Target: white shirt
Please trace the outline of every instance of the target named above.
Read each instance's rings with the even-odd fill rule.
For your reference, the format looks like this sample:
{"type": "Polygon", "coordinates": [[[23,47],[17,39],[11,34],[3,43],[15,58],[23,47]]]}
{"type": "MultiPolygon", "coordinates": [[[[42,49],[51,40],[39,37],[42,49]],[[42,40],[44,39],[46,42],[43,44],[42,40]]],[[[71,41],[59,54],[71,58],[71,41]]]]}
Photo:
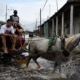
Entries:
{"type": "Polygon", "coordinates": [[[20,19],[16,16],[17,17],[13,16],[12,15],[13,21],[14,22],[20,21],[18,20],[20,19]]]}
{"type": "Polygon", "coordinates": [[[10,33],[14,34],[14,30],[13,26],[12,26],[8,28],[6,25],[7,24],[1,26],[0,34],[10,34],[10,33]]]}

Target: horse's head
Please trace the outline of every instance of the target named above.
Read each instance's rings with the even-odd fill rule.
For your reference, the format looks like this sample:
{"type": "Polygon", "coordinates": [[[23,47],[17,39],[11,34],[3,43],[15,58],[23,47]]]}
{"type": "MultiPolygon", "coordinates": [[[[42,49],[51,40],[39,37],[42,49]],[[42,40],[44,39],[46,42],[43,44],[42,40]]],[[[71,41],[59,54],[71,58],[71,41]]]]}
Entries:
{"type": "Polygon", "coordinates": [[[79,41],[77,45],[73,50],[74,51],[77,53],[80,52],[80,39],[79,37],[79,41]]]}
{"type": "Polygon", "coordinates": [[[80,50],[80,34],[76,34],[78,35],[74,35],[73,39],[71,40],[66,48],[63,52],[63,55],[66,57],[68,57],[72,51],[75,51],[76,53],[77,49],[79,53],[80,52],[79,48],[80,50]]]}

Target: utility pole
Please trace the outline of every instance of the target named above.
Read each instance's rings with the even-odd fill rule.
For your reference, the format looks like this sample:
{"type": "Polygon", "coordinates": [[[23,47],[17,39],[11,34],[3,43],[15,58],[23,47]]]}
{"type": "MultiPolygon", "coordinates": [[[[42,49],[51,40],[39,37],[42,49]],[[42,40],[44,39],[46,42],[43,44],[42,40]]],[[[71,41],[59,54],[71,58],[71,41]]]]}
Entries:
{"type": "Polygon", "coordinates": [[[37,20],[36,18],[35,29],[36,31],[37,29],[37,20]]]}
{"type": "Polygon", "coordinates": [[[49,6],[49,18],[50,16],[50,4],[49,6]]]}
{"type": "Polygon", "coordinates": [[[5,17],[5,21],[7,21],[7,4],[6,6],[6,12],[5,17]]]}
{"type": "Polygon", "coordinates": [[[58,1],[56,0],[57,12],[58,10],[58,1]]]}
{"type": "Polygon", "coordinates": [[[36,20],[36,30],[37,28],[37,18],[36,20]]]}
{"type": "Polygon", "coordinates": [[[5,21],[7,21],[8,10],[9,11],[14,10],[12,9],[8,9],[7,4],[6,6],[6,10],[5,17],[5,21]]]}
{"type": "MultiPolygon", "coordinates": [[[[36,21],[35,30],[37,30],[37,18],[36,21]]],[[[37,32],[35,32],[36,37],[37,36],[37,32]]]]}
{"type": "Polygon", "coordinates": [[[41,30],[40,32],[41,24],[41,8],[40,10],[40,23],[39,32],[40,34],[38,35],[41,35],[41,30]]]}

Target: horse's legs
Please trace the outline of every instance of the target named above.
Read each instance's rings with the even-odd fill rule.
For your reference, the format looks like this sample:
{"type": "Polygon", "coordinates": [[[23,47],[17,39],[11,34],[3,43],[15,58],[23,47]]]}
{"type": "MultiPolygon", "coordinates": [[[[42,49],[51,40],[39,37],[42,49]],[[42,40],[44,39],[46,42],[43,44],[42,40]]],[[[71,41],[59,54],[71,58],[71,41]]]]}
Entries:
{"type": "Polygon", "coordinates": [[[58,64],[59,63],[55,62],[53,71],[52,71],[54,74],[57,69],[58,64]]]}
{"type": "Polygon", "coordinates": [[[37,64],[38,68],[41,68],[41,65],[39,64],[40,63],[35,60],[33,61],[37,64]]]}
{"type": "Polygon", "coordinates": [[[38,68],[42,68],[41,67],[39,63],[38,61],[37,63],[37,59],[39,56],[35,57],[33,59],[36,64],[37,64],[38,68]]]}
{"type": "Polygon", "coordinates": [[[26,63],[27,68],[31,59],[31,57],[28,57],[26,63]]]}
{"type": "Polygon", "coordinates": [[[59,67],[59,71],[61,79],[62,78],[66,78],[65,74],[63,74],[61,68],[61,64],[62,60],[58,58],[57,59],[55,62],[55,64],[53,72],[55,72],[57,68],[58,65],[59,67]]]}
{"type": "Polygon", "coordinates": [[[61,72],[61,59],[57,58],[56,57],[55,62],[53,72],[54,73],[57,69],[58,65],[59,67],[59,72],[61,72]]]}

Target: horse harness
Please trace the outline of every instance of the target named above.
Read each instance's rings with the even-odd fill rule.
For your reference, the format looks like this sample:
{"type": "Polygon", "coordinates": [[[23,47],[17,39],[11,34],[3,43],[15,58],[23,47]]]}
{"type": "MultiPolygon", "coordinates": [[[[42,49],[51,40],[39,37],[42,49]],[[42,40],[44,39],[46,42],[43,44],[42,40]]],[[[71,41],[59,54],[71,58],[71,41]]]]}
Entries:
{"type": "Polygon", "coordinates": [[[48,47],[47,51],[51,51],[50,50],[53,45],[55,45],[55,44],[57,40],[57,38],[55,36],[54,38],[50,38],[48,42],[48,47]]]}
{"type": "MultiPolygon", "coordinates": [[[[55,36],[54,38],[50,38],[48,42],[49,45],[47,51],[49,51],[54,44],[55,46],[55,44],[57,40],[57,38],[55,36]]],[[[61,37],[60,40],[61,38],[61,50],[64,50],[65,48],[65,38],[61,37]]]]}

